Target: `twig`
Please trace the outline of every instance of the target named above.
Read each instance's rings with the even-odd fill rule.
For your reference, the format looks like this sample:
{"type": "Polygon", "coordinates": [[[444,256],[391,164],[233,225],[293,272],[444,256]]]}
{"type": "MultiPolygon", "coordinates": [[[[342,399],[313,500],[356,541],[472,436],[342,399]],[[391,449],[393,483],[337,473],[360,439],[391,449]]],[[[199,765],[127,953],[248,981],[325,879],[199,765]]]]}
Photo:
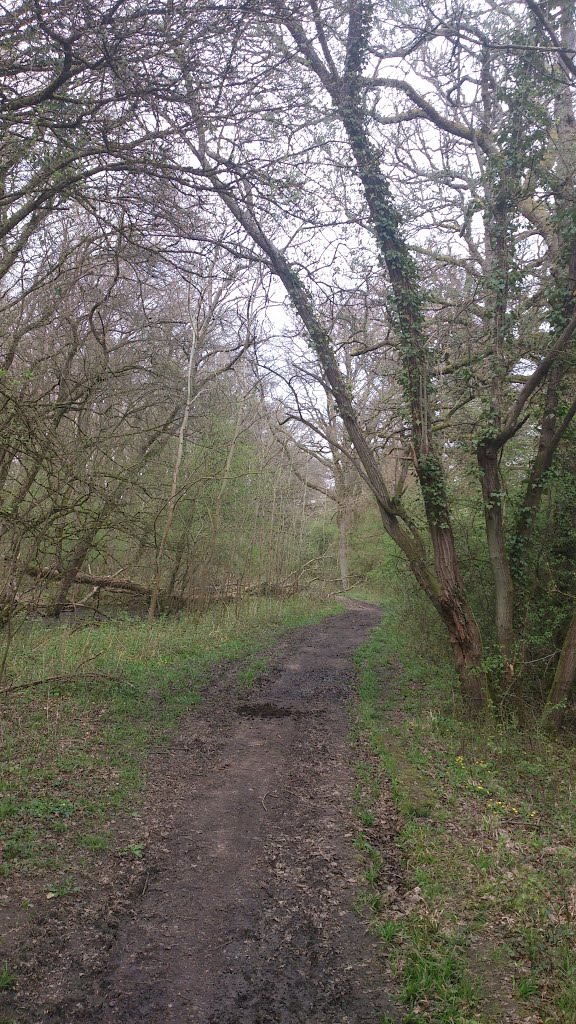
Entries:
{"type": "Polygon", "coordinates": [[[0,696],[29,689],[44,684],[50,684],[71,683],[85,681],[107,681],[120,682],[133,689],[137,689],[121,677],[107,674],[97,673],[85,673],[83,674],[70,674],[58,675],[8,687],[0,690],[0,696]]]}

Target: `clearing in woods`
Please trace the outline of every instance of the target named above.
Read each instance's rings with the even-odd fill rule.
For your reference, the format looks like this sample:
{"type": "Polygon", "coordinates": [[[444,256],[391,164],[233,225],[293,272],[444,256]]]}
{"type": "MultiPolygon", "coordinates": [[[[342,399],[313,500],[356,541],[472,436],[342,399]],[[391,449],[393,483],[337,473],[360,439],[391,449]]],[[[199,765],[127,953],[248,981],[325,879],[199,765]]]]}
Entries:
{"type": "Polygon", "coordinates": [[[399,1019],[389,992],[389,981],[378,944],[354,906],[361,886],[361,865],[355,848],[352,797],[355,781],[350,735],[354,672],[351,656],[379,621],[379,611],[375,606],[349,601],[345,612],[316,626],[294,630],[277,644],[266,673],[246,695],[239,694],[234,669],[224,670],[210,688],[201,707],[184,718],[171,749],[153,756],[148,774],[147,814],[154,823],[144,879],[108,928],[77,922],[75,932],[51,950],[49,933],[36,938],[36,954],[42,953],[43,968],[13,1009],[29,1022],[102,1024],[372,1024],[399,1019]]]}

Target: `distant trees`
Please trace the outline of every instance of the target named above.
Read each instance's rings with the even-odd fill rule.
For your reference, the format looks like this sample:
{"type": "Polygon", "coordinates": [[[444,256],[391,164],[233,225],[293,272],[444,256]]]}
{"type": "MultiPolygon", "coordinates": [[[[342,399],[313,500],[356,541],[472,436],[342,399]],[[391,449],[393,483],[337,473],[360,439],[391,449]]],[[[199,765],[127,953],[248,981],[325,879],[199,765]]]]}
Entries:
{"type": "MultiPolygon", "coordinates": [[[[238,482],[248,478],[255,490],[263,485],[252,465],[237,465],[238,450],[246,432],[252,436],[253,458],[270,444],[257,433],[258,410],[251,373],[237,370],[258,334],[250,310],[254,283],[221,256],[216,267],[212,253],[188,250],[184,270],[145,252],[112,224],[101,234],[85,216],[70,212],[53,226],[54,236],[45,239],[56,269],[46,278],[46,264],[34,269],[24,290],[17,281],[6,290],[0,325],[4,340],[4,369],[0,379],[0,427],[4,441],[1,462],[0,542],[5,569],[4,605],[38,606],[57,615],[68,605],[73,587],[78,602],[109,589],[149,600],[152,615],[160,602],[194,603],[194,590],[218,591],[243,580],[246,585],[258,584],[257,565],[247,570],[236,564],[213,566],[209,548],[222,544],[222,531],[231,529],[229,500],[236,502],[238,482]]],[[[254,522],[233,523],[237,544],[254,522]]],[[[299,552],[280,567],[288,576],[304,555],[299,552]]],[[[300,486],[294,477],[296,506],[301,509],[300,486]]]]}
{"type": "MultiPolygon", "coordinates": [[[[338,537],[338,566],[342,590],[348,590],[351,584],[349,557],[350,538],[368,481],[339,415],[333,394],[324,377],[314,354],[303,348],[297,332],[292,345],[283,345],[284,355],[277,353],[269,372],[279,381],[276,434],[287,449],[297,448],[308,456],[314,472],[308,469],[309,486],[325,496],[332,506],[338,537]]],[[[386,319],[382,317],[381,300],[376,283],[370,281],[350,294],[334,289],[322,309],[322,316],[329,325],[340,368],[348,390],[354,397],[364,433],[371,439],[371,446],[391,493],[400,498],[406,482],[410,457],[404,446],[404,425],[398,401],[398,389],[395,381],[397,362],[390,348],[386,319]]],[[[267,369],[261,355],[261,370],[267,369]]]]}

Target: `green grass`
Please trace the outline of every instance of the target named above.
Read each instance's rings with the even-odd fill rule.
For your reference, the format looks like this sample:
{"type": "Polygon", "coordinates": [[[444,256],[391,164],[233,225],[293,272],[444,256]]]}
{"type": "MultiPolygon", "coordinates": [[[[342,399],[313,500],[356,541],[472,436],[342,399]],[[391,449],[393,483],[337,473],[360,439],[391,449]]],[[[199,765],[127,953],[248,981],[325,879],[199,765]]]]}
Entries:
{"type": "Polygon", "coordinates": [[[408,1010],[406,1022],[426,1021],[430,1024],[502,1024],[512,1016],[550,1024],[576,1020],[576,792],[574,788],[576,752],[536,731],[522,731],[496,719],[480,725],[462,715],[450,660],[441,642],[409,635],[405,615],[386,607],[383,622],[357,656],[361,672],[359,732],[377,758],[377,769],[363,767],[357,797],[360,836],[378,807],[375,793],[386,776],[402,823],[398,846],[406,866],[406,890],[419,893],[415,904],[407,902],[402,913],[388,913],[380,896],[375,854],[367,850],[364,904],[372,909],[376,928],[385,943],[408,1010]]]}
{"type": "Polygon", "coordinates": [[[269,659],[260,655],[248,657],[238,671],[237,676],[237,687],[240,692],[246,692],[250,690],[256,681],[266,670],[269,664],[269,659]]]}
{"type": "Polygon", "coordinates": [[[131,857],[142,857],[137,808],[144,782],[145,755],[149,750],[167,744],[181,715],[199,703],[213,668],[220,663],[241,660],[240,685],[248,687],[267,664],[259,653],[288,629],[318,621],[342,608],[300,598],[283,602],[261,598],[240,609],[220,609],[197,620],[187,617],[162,619],[154,623],[124,619],[80,628],[35,624],[19,634],[8,655],[8,680],[11,685],[58,675],[78,676],[70,682],[44,684],[1,698],[0,751],[0,845],[3,849],[0,874],[42,876],[56,895],[69,891],[68,875],[76,865],[109,849],[131,857]],[[119,813],[134,812],[134,836],[115,840],[115,819],[119,813]],[[82,680],[82,670],[119,677],[115,680],[82,680]]]}
{"type": "Polygon", "coordinates": [[[9,967],[7,962],[4,962],[0,968],[0,992],[13,990],[16,986],[16,980],[9,967]]]}

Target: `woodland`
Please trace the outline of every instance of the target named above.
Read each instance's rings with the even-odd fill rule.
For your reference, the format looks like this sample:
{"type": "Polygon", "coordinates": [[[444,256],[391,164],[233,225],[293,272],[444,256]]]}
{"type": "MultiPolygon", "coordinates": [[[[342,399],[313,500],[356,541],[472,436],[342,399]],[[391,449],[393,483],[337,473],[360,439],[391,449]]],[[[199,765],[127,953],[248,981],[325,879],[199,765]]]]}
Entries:
{"type": "Polygon", "coordinates": [[[0,1024],[148,1021],[152,1024],[372,1021],[393,1024],[568,1024],[576,1013],[576,3],[561,0],[0,0],[0,1024]]]}
{"type": "Polygon", "coordinates": [[[477,716],[494,707],[522,720],[528,707],[551,731],[569,725],[576,670],[576,476],[574,417],[576,410],[576,19],[571,0],[372,2],[365,0],[157,0],[10,0],[1,4],[0,275],[0,606],[6,651],[30,617],[127,610],[152,619],[258,595],[286,595],[319,583],[332,592],[367,584],[392,601],[418,592],[417,613],[405,628],[418,638],[418,615],[429,616],[450,647],[464,705],[477,716]]]}

